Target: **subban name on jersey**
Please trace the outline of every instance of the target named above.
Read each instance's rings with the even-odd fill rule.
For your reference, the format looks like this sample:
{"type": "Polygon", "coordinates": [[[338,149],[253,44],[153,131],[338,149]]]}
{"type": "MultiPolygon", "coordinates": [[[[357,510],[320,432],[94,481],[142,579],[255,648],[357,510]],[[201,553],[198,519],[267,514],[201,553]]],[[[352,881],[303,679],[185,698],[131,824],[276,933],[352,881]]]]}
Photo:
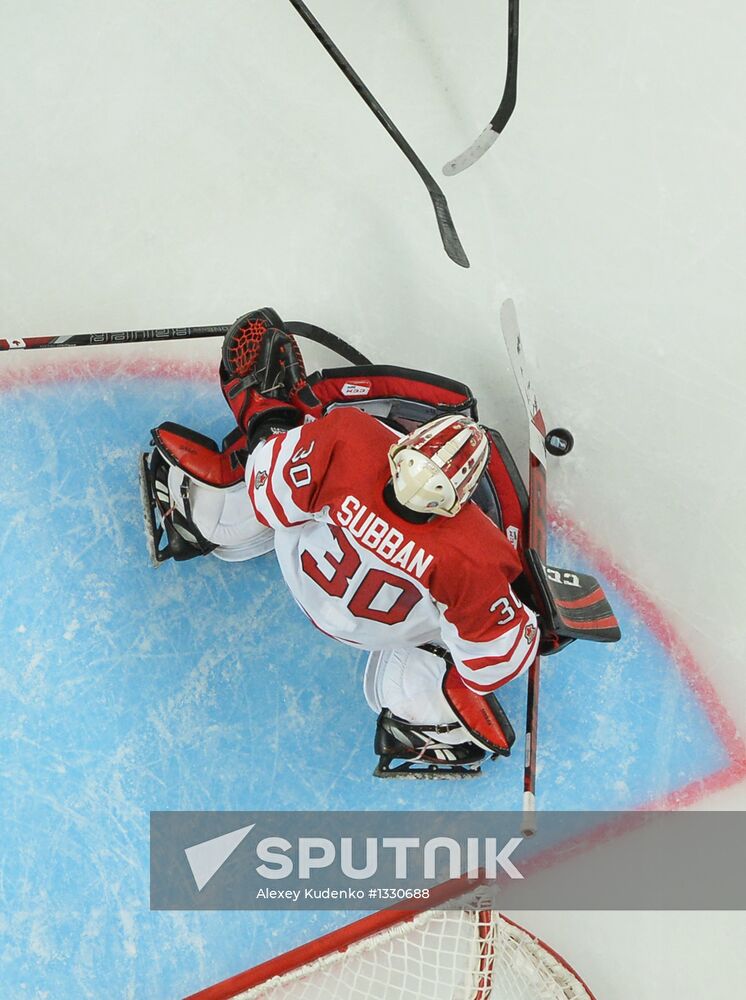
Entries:
{"type": "Polygon", "coordinates": [[[337,523],[346,529],[364,546],[374,552],[382,559],[394,566],[398,566],[421,580],[433,557],[420,546],[416,546],[414,541],[406,539],[403,533],[393,527],[383,518],[372,511],[353,495],[348,495],[334,514],[337,523]]]}

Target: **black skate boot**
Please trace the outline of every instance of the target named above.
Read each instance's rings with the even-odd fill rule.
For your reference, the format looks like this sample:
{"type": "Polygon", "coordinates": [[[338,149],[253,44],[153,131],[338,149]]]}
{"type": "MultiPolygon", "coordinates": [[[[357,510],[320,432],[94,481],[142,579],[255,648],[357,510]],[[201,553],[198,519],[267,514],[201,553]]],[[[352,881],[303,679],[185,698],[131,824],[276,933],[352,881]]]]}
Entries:
{"type": "Polygon", "coordinates": [[[438,735],[464,728],[457,722],[436,726],[416,725],[403,720],[384,708],[378,718],[373,750],[379,755],[379,762],[373,773],[375,777],[388,778],[439,779],[476,777],[481,773],[480,764],[487,755],[484,750],[469,741],[453,745],[439,741],[438,735]],[[399,759],[403,762],[392,767],[392,761],[399,759]]]}
{"type": "Polygon", "coordinates": [[[191,520],[188,490],[185,484],[182,489],[182,498],[186,516],[174,507],[168,484],[169,464],[156,446],[152,452],[141,455],[140,482],[148,547],[152,562],[157,566],[171,558],[177,561],[184,561],[212,552],[217,546],[205,540],[191,520]],[[162,544],[165,534],[166,544],[162,544]]]}

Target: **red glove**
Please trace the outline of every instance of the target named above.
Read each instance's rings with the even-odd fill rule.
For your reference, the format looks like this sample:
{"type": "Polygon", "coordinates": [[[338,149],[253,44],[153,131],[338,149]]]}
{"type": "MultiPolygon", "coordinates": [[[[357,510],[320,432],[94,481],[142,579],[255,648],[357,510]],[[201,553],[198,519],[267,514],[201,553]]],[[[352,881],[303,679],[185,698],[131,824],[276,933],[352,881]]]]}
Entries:
{"type": "Polygon", "coordinates": [[[294,337],[284,331],[282,321],[274,310],[266,308],[248,313],[236,320],[225,336],[220,369],[221,388],[240,428],[248,433],[249,425],[266,422],[268,412],[286,428],[300,423],[302,415],[289,400],[306,383],[306,374],[302,356],[294,337]]]}

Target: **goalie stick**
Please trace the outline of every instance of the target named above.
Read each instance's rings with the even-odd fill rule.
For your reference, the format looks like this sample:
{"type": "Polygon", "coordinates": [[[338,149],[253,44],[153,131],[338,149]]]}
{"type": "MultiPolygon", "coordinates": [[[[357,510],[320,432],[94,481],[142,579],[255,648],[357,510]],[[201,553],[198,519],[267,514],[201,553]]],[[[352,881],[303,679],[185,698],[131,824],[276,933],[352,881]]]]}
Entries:
{"type": "MultiPolygon", "coordinates": [[[[223,337],[229,328],[228,325],[155,329],[149,330],[91,333],[52,337],[10,338],[0,339],[0,352],[70,347],[88,347],[119,344],[130,344],[216,337],[223,337]]],[[[289,321],[284,324],[285,331],[319,344],[338,354],[353,365],[367,365],[372,364],[368,358],[334,334],[316,325],[298,321],[289,321]]]]}
{"type": "Polygon", "coordinates": [[[461,154],[444,165],[443,172],[447,177],[459,173],[477,161],[494,143],[507,124],[515,107],[517,91],[518,49],[519,27],[519,0],[509,0],[508,19],[508,52],[506,78],[502,98],[498,109],[490,123],[472,144],[461,154]]]}
{"type": "Polygon", "coordinates": [[[470,264],[455,228],[445,196],[437,183],[395,124],[306,5],[302,0],[288,0],[300,15],[363,100],[386,130],[410,162],[424,183],[432,202],[443,246],[447,254],[454,262],[463,267],[468,268],[470,264]]]}
{"type": "MultiPolygon", "coordinates": [[[[573,436],[562,427],[547,432],[544,419],[525,361],[525,355],[514,303],[507,299],[501,309],[501,327],[510,362],[529,420],[529,467],[528,542],[523,552],[524,568],[536,601],[546,653],[557,652],[569,643],[578,639],[596,642],[617,642],[622,637],[619,624],[600,583],[588,574],[547,565],[547,509],[546,452],[559,456],[568,454],[573,448],[573,436]]],[[[525,837],[536,833],[536,777],[541,650],[528,670],[522,832],[525,837]]]]}
{"type": "MultiPolygon", "coordinates": [[[[523,347],[514,302],[508,298],[502,305],[500,317],[503,336],[512,368],[529,420],[529,505],[528,548],[536,552],[542,563],[546,563],[547,535],[546,510],[546,428],[537,397],[524,363],[523,347]]],[[[536,775],[538,712],[541,658],[538,652],[528,671],[522,834],[529,836],[536,832],[536,775]]]]}

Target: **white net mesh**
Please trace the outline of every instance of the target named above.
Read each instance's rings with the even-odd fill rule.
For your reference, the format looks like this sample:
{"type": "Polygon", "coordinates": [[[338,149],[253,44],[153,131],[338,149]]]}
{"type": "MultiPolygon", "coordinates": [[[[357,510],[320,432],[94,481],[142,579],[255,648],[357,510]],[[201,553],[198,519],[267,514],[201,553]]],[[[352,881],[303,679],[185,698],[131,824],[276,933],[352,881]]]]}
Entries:
{"type": "Polygon", "coordinates": [[[238,1000],[409,1000],[593,1000],[582,984],[555,956],[526,932],[506,921],[493,911],[431,911],[351,944],[345,951],[331,953],[306,966],[273,979],[238,995],[238,1000]]]}

